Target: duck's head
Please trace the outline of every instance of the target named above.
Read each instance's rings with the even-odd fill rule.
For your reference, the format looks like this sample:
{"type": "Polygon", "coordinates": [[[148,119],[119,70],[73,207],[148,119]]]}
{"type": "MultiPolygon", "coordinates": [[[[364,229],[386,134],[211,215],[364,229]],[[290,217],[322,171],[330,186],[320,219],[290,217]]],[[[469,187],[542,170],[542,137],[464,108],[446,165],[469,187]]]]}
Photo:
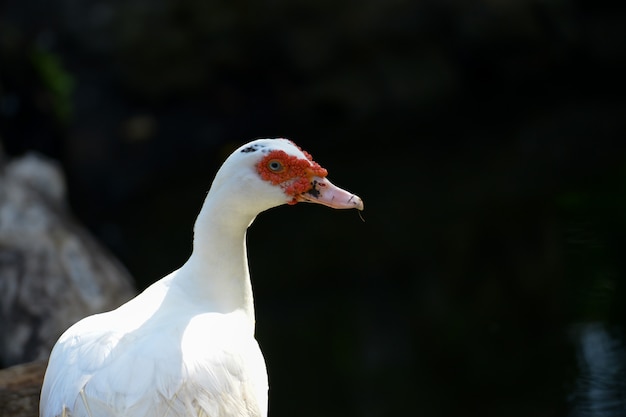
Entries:
{"type": "Polygon", "coordinates": [[[256,207],[259,211],[284,204],[295,204],[299,202],[316,203],[338,209],[356,208],[363,211],[363,202],[359,197],[332,184],[327,178],[327,171],[314,161],[309,153],[303,150],[290,140],[281,138],[277,139],[259,139],[248,143],[235,150],[223,164],[215,178],[212,189],[220,189],[227,184],[231,192],[235,193],[248,204],[256,207]]]}

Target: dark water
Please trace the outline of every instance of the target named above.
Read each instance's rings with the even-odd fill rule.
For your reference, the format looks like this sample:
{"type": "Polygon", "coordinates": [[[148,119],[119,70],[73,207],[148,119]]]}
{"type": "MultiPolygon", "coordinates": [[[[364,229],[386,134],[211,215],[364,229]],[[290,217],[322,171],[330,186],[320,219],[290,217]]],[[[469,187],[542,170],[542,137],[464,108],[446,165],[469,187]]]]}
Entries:
{"type": "Polygon", "coordinates": [[[570,399],[570,403],[572,408],[571,415],[584,417],[589,416],[621,416],[626,415],[626,352],[624,344],[624,333],[619,329],[612,328],[604,323],[595,322],[582,324],[576,327],[573,336],[577,343],[577,355],[578,373],[570,399]]]}

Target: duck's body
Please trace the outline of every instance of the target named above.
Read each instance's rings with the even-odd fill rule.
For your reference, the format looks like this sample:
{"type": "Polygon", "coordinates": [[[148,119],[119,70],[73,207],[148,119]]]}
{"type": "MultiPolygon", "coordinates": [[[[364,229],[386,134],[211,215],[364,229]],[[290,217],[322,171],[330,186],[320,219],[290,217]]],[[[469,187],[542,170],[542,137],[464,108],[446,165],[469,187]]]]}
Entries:
{"type": "Polygon", "coordinates": [[[229,312],[216,312],[189,302],[189,297],[177,284],[177,279],[185,274],[180,270],[154,284],[136,298],[116,310],[86,318],[68,330],[59,341],[47,371],[47,380],[56,376],[42,391],[42,417],[60,416],[65,408],[70,416],[110,417],[163,416],[265,416],[267,412],[267,376],[263,357],[254,336],[254,325],[244,311],[239,309],[229,312]]]}
{"type": "Polygon", "coordinates": [[[316,202],[338,208],[362,208],[361,199],[334,186],[325,179],[325,171],[293,143],[283,139],[253,141],[236,150],[219,170],[195,224],[193,254],[181,268],[155,283],[135,298],[113,311],[88,317],[75,324],[62,335],[52,351],[41,395],[40,417],[70,416],[77,417],[197,417],[266,416],[268,383],[264,359],[254,336],[255,325],[253,295],[249,276],[245,242],[246,230],[258,213],[277,205],[299,201],[316,202]]]}

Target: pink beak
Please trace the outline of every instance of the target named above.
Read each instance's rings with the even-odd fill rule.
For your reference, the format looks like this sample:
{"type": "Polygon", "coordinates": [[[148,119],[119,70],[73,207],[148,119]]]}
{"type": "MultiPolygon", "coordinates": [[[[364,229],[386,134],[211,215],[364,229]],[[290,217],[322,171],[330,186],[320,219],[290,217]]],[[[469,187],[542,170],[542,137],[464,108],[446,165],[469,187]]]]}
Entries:
{"type": "Polygon", "coordinates": [[[299,202],[308,202],[321,204],[336,209],[346,209],[355,208],[362,211],[364,207],[363,201],[357,196],[332,184],[328,179],[316,176],[311,178],[312,189],[298,195],[294,198],[299,202]]]}

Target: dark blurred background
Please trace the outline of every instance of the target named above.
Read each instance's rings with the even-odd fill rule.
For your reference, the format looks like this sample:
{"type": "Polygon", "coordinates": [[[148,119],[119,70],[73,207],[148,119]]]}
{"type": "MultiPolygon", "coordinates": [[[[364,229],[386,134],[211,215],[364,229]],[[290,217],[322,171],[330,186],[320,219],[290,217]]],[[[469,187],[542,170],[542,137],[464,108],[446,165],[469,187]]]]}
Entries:
{"type": "Polygon", "coordinates": [[[270,416],[626,416],[626,259],[626,104],[623,85],[626,66],[626,12],[607,1],[529,0],[490,1],[392,0],[338,1],[75,0],[0,0],[0,141],[9,157],[35,151],[59,160],[67,174],[72,211],[131,271],[140,290],[183,263],[190,252],[192,224],[216,170],[233,148],[257,137],[288,137],[313,154],[335,183],[364,197],[364,224],[355,213],[302,204],[274,209],[260,215],[249,232],[249,254],[256,296],[258,335],[270,369],[270,416]]]}

